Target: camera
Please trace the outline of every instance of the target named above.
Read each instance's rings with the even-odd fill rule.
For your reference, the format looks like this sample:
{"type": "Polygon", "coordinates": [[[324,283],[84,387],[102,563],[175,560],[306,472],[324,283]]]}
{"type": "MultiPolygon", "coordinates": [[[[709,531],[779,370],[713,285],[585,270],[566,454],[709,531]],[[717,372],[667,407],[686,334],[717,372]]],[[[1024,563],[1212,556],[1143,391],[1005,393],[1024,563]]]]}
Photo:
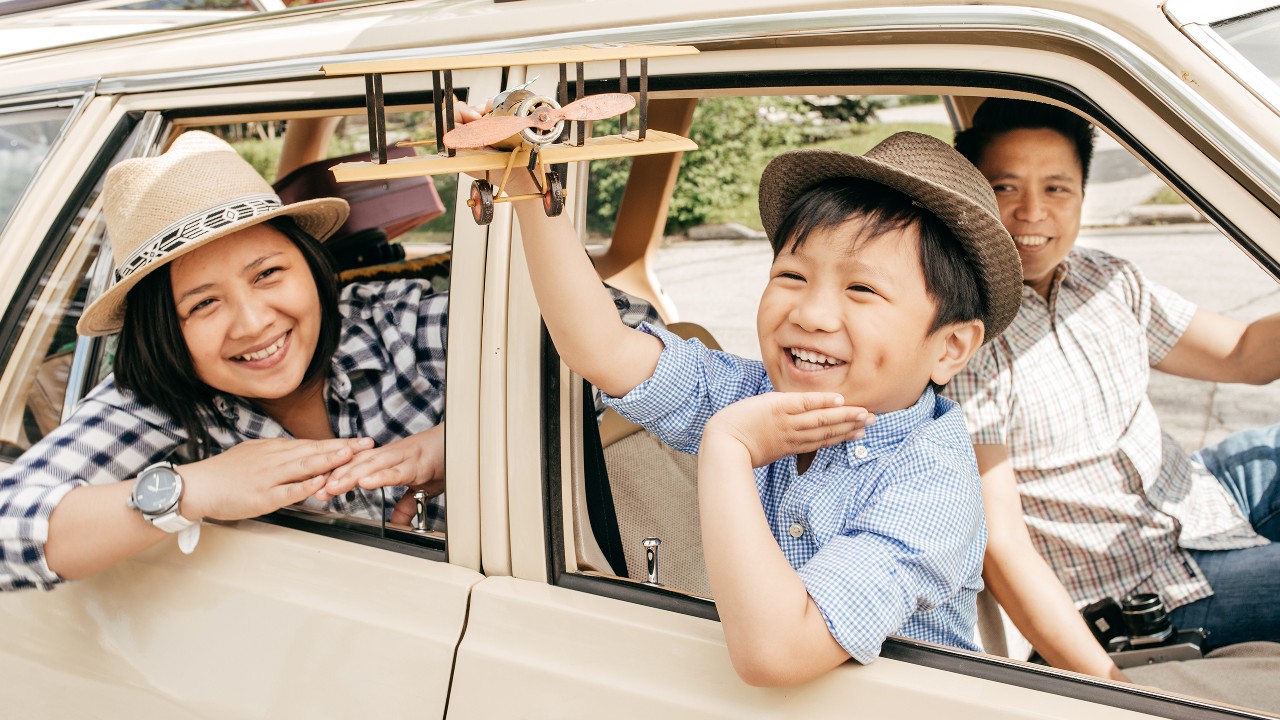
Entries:
{"type": "Polygon", "coordinates": [[[1202,628],[1179,630],[1171,622],[1167,611],[1159,595],[1154,593],[1136,593],[1128,596],[1118,603],[1112,598],[1108,597],[1086,606],[1081,612],[1095,638],[1106,648],[1118,667],[1122,668],[1168,661],[1200,658],[1208,633],[1202,628]]]}

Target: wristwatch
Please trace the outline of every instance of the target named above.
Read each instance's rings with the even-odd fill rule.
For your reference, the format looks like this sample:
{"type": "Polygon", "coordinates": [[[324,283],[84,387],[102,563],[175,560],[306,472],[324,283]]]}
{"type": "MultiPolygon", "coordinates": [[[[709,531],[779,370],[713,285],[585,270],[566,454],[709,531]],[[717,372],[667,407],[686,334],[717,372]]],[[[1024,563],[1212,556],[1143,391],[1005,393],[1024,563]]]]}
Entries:
{"type": "Polygon", "coordinates": [[[128,507],[138,510],[146,520],[161,530],[178,534],[180,549],[188,555],[193,551],[199,539],[200,523],[189,520],[180,514],[180,502],[184,489],[184,480],[170,462],[161,462],[143,469],[135,480],[132,493],[128,501],[128,507]]]}

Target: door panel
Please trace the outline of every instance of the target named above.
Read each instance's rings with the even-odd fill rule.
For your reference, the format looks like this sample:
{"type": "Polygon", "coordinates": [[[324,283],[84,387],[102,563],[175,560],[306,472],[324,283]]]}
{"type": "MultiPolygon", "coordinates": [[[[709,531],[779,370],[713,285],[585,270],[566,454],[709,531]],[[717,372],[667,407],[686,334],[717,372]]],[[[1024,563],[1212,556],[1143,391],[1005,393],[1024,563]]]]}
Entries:
{"type": "Polygon", "coordinates": [[[186,557],[168,542],[85,581],[67,584],[47,593],[28,591],[0,595],[0,625],[7,630],[0,651],[0,675],[22,686],[20,713],[7,706],[13,717],[252,718],[389,717],[443,718],[455,646],[465,623],[469,589],[482,578],[478,573],[452,565],[252,521],[224,525],[206,524],[197,551],[186,557]]]}
{"type": "Polygon", "coordinates": [[[502,717],[597,718],[605,707],[612,718],[806,718],[884,717],[889,718],[1139,718],[1147,715],[884,658],[864,667],[851,662],[809,684],[784,690],[747,687],[733,672],[718,622],[514,578],[489,578],[474,588],[467,631],[458,652],[449,720],[502,717]]]}

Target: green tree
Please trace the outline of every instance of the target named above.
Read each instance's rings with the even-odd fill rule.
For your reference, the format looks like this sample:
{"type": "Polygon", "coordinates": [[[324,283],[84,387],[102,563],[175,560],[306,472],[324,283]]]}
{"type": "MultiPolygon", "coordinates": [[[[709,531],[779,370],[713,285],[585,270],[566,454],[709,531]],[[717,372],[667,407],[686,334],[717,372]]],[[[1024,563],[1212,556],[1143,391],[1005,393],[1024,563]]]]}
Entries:
{"type": "MultiPolygon", "coordinates": [[[[702,99],[695,113],[690,135],[700,149],[685,156],[668,212],[666,232],[674,233],[704,222],[716,208],[738,204],[755,193],[758,185],[758,159],[763,154],[773,154],[792,147],[805,137],[805,126],[809,121],[810,107],[799,98],[781,97],[727,97],[702,99]]],[[[630,168],[630,159],[592,162],[588,209],[588,228],[594,232],[611,233],[630,168]]],[[[594,132],[601,135],[617,132],[617,119],[597,123],[594,132]]]]}

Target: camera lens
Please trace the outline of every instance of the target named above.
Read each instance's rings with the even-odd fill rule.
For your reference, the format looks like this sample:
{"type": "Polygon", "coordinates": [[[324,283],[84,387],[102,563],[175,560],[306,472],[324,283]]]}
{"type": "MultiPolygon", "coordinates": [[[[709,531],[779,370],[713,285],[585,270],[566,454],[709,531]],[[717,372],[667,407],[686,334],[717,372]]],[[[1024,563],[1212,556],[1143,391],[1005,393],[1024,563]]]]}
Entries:
{"type": "Polygon", "coordinates": [[[1121,604],[1124,621],[1128,629],[1131,644],[1138,645],[1160,642],[1171,636],[1174,631],[1167,612],[1159,596],[1153,593],[1137,593],[1124,598],[1121,604]]]}

